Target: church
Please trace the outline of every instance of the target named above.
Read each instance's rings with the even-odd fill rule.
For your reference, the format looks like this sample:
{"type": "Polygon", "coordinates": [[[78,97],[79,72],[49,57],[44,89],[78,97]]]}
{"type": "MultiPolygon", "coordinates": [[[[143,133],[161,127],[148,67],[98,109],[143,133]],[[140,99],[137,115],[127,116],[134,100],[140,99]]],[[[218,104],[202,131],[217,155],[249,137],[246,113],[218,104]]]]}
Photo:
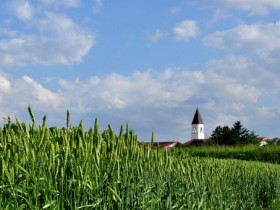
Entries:
{"type": "Polygon", "coordinates": [[[197,108],[193,119],[191,128],[192,128],[191,140],[183,144],[185,145],[189,145],[195,143],[201,142],[205,142],[209,140],[205,138],[204,128],[204,124],[202,118],[198,109],[199,108],[197,108]]]}
{"type": "MultiPolygon", "coordinates": [[[[195,144],[201,142],[205,142],[209,140],[205,138],[204,125],[201,115],[197,107],[191,125],[191,138],[192,139],[182,144],[186,146],[191,144],[195,144]]],[[[161,148],[170,148],[175,147],[178,143],[178,141],[174,141],[170,142],[156,142],[150,143],[152,142],[147,142],[144,144],[152,144],[152,146],[158,146],[161,148]]],[[[141,144],[140,141],[139,144],[141,144]]]]}
{"type": "Polygon", "coordinates": [[[197,107],[192,123],[192,139],[204,139],[204,124],[199,111],[197,107]]]}
{"type": "MultiPolygon", "coordinates": [[[[200,145],[200,144],[208,141],[210,139],[206,138],[205,139],[205,134],[204,123],[202,119],[201,115],[198,108],[197,108],[194,115],[193,119],[191,123],[191,135],[189,140],[188,140],[184,143],[182,143],[183,146],[187,146],[192,145],[196,146],[200,145]]],[[[161,148],[172,148],[180,144],[178,141],[172,141],[168,142],[145,142],[145,144],[149,144],[156,147],[158,146],[161,148]]],[[[259,146],[265,146],[269,140],[269,138],[263,137],[259,137],[260,142],[259,146]]]]}

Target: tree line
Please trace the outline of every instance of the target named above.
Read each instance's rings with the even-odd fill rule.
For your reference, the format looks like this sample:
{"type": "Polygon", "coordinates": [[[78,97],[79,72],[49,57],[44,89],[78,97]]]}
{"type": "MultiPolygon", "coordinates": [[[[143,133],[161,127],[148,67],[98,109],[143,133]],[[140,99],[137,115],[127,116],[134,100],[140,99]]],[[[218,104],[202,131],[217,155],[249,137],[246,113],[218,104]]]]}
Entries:
{"type": "Polygon", "coordinates": [[[240,145],[251,144],[255,144],[259,142],[259,138],[258,137],[255,133],[254,131],[250,131],[242,125],[240,121],[236,121],[233,125],[232,127],[225,126],[221,127],[222,126],[217,126],[214,131],[213,131],[209,140],[209,144],[210,143],[221,145],[240,145]]]}

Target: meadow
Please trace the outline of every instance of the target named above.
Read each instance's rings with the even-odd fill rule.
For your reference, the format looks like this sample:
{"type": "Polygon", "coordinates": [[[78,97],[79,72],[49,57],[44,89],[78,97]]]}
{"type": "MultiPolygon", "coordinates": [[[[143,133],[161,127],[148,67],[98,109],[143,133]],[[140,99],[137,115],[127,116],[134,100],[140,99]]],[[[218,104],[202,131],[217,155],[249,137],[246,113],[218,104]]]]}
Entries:
{"type": "Polygon", "coordinates": [[[243,160],[191,157],[189,152],[182,150],[163,150],[145,145],[139,145],[137,137],[129,127],[121,127],[117,134],[110,126],[101,133],[98,129],[98,122],[96,118],[93,128],[85,130],[82,122],[75,127],[70,124],[70,114],[67,113],[66,128],[47,128],[45,116],[41,125],[37,124],[31,109],[29,109],[32,123],[21,123],[16,117],[14,123],[10,119],[0,131],[0,209],[138,209],[246,209],[280,209],[280,166],[276,164],[243,160]]]}
{"type": "Polygon", "coordinates": [[[252,161],[257,161],[273,163],[280,164],[280,146],[278,145],[269,145],[261,147],[258,145],[245,145],[241,146],[239,145],[237,146],[200,146],[196,147],[194,146],[182,148],[183,152],[183,153],[187,153],[189,156],[194,157],[206,157],[210,158],[229,159],[234,159],[252,161]]]}

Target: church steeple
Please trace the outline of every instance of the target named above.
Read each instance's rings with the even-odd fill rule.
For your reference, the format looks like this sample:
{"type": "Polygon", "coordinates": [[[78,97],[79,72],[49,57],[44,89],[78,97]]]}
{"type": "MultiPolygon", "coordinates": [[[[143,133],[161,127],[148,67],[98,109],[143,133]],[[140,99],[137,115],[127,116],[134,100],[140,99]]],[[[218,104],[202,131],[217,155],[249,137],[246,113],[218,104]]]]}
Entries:
{"type": "Polygon", "coordinates": [[[204,124],[202,118],[198,109],[197,107],[192,123],[192,139],[202,139],[206,138],[204,136],[204,124]]]}
{"type": "Polygon", "coordinates": [[[204,124],[199,111],[197,107],[192,123],[193,124],[204,124]]]}

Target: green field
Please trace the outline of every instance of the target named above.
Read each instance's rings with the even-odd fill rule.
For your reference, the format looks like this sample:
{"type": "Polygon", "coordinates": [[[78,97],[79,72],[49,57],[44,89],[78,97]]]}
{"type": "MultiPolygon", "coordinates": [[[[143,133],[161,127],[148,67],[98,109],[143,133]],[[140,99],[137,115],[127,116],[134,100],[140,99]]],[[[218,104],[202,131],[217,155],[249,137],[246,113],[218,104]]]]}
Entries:
{"type": "Polygon", "coordinates": [[[235,159],[251,161],[257,161],[275,163],[280,164],[280,146],[278,145],[272,145],[261,147],[257,145],[247,145],[245,146],[204,146],[194,147],[196,146],[187,147],[180,149],[176,149],[176,152],[182,150],[184,154],[185,153],[192,157],[207,157],[223,159],[235,159]]]}
{"type": "Polygon", "coordinates": [[[88,130],[84,129],[82,123],[78,126],[72,127],[67,116],[67,125],[65,129],[51,128],[46,127],[46,117],[41,125],[37,125],[31,110],[32,124],[21,123],[16,119],[14,123],[9,121],[0,132],[0,209],[138,209],[260,209],[280,209],[280,166],[276,164],[252,161],[191,157],[187,150],[161,150],[144,145],[138,146],[137,136],[127,127],[123,128],[116,134],[109,125],[106,131],[99,132],[97,119],[93,128],[88,130]]]}

